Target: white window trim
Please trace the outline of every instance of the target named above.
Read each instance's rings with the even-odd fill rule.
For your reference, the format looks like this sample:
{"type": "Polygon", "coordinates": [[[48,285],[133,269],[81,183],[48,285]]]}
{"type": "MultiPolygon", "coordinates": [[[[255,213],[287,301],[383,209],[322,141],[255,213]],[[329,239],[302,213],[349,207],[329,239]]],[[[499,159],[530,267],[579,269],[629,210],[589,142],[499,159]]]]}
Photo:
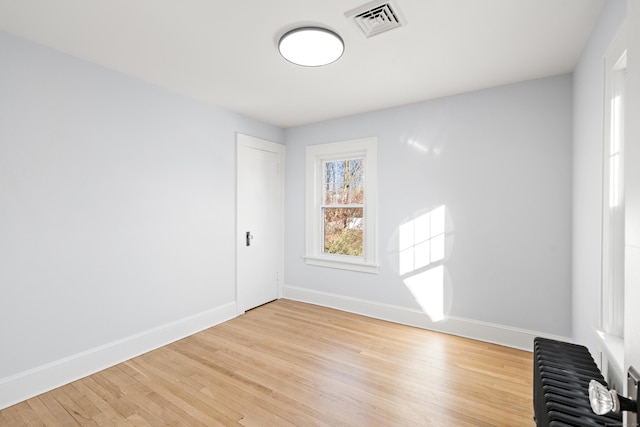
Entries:
{"type": "MultiPolygon", "coordinates": [[[[612,215],[610,187],[610,147],[612,136],[612,111],[611,102],[617,94],[624,98],[624,72],[626,68],[627,24],[623,25],[604,56],[605,80],[603,146],[603,186],[602,209],[602,261],[600,325],[596,330],[601,360],[599,364],[609,383],[624,384],[625,375],[623,372],[624,362],[624,298],[625,286],[624,279],[625,271],[624,262],[620,265],[613,257],[625,257],[626,248],[620,248],[620,235],[616,236],[616,227],[624,226],[624,193],[619,191],[615,209],[619,211],[617,215],[612,215]],[[623,280],[613,280],[617,277],[623,280]]],[[[621,157],[621,167],[624,168],[624,136],[623,134],[620,153],[621,157]]],[[[622,122],[622,133],[624,133],[624,110],[620,118],[622,122]]],[[[624,246],[624,234],[621,242],[624,246]]],[[[621,182],[622,188],[625,182],[621,182]]]]}
{"type": "Polygon", "coordinates": [[[377,273],[379,269],[378,261],[377,228],[377,137],[366,138],[341,142],[308,146],[306,150],[306,247],[305,262],[310,265],[334,268],[369,273],[377,273]],[[322,195],[323,167],[323,161],[344,159],[352,157],[364,157],[365,171],[364,198],[364,227],[363,256],[359,257],[330,254],[323,253],[323,220],[320,207],[322,195]]]}
{"type": "Polygon", "coordinates": [[[618,111],[621,122],[620,148],[619,153],[621,172],[624,168],[624,74],[626,70],[626,45],[623,30],[609,49],[605,58],[605,86],[603,168],[603,202],[602,271],[601,317],[600,329],[607,334],[622,339],[624,327],[624,262],[618,261],[624,259],[624,190],[624,183],[621,175],[617,194],[610,194],[610,155],[613,136],[612,110],[611,101],[617,96],[622,97],[622,110],[618,111]],[[616,199],[615,206],[611,206],[611,199],[616,199]]]}

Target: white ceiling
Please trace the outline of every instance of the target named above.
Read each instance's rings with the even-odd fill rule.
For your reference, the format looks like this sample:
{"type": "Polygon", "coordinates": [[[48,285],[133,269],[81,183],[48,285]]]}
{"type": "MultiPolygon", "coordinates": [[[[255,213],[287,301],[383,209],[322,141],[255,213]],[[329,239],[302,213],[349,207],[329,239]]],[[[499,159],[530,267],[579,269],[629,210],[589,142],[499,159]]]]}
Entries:
{"type": "Polygon", "coordinates": [[[287,127],[521,81],[572,72],[605,0],[394,0],[408,23],[403,27],[366,39],[344,13],[369,2],[363,0],[0,0],[0,29],[121,72],[282,127],[287,127]],[[346,49],[342,59],[330,65],[316,68],[297,67],[278,56],[277,42],[280,35],[295,26],[311,23],[336,30],[345,41],[346,49]]]}

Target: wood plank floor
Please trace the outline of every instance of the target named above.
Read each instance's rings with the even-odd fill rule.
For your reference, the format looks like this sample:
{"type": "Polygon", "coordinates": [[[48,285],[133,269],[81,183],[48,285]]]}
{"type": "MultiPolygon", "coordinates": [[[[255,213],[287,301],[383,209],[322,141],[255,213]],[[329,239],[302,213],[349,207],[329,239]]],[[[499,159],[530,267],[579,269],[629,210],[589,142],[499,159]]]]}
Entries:
{"type": "Polygon", "coordinates": [[[163,426],[167,425],[210,426],[532,426],[532,353],[372,319],[339,311],[288,300],[278,300],[218,326],[0,411],[0,426],[163,426]]]}

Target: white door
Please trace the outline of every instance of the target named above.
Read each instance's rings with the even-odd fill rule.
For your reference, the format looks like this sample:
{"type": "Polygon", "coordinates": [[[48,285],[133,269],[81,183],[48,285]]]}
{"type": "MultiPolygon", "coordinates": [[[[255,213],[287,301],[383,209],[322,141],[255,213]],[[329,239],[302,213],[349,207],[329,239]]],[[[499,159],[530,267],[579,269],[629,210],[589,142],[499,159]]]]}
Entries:
{"type": "Polygon", "coordinates": [[[238,312],[240,313],[278,298],[282,247],[283,199],[283,174],[284,146],[242,134],[237,134],[237,294],[238,312]]]}

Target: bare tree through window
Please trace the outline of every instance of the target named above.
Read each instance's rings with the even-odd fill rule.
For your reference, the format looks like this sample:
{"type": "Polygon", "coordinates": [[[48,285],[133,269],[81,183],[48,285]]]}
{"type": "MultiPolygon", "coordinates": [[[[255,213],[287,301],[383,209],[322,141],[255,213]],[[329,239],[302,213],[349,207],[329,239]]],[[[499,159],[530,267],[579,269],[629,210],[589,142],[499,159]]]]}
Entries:
{"type": "Polygon", "coordinates": [[[364,158],[328,161],[324,162],[324,189],[322,209],[324,221],[323,225],[324,237],[324,253],[354,256],[363,256],[364,180],[364,158]]]}

